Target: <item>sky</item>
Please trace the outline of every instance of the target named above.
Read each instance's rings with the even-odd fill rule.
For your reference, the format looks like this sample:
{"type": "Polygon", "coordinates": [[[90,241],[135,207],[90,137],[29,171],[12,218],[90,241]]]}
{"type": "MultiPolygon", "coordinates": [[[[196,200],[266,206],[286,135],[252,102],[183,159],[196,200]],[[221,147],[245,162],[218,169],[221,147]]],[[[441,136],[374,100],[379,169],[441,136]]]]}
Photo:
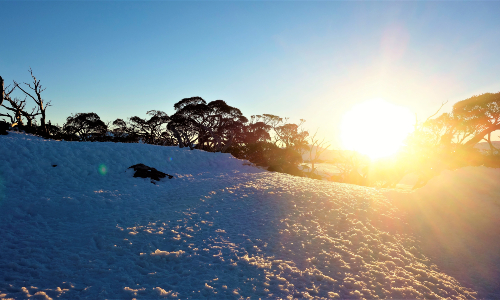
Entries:
{"type": "Polygon", "coordinates": [[[202,1],[198,2],[142,1],[0,1],[2,42],[0,49],[0,74],[8,85],[13,80],[28,83],[30,67],[46,89],[42,95],[53,104],[47,110],[47,118],[61,126],[69,115],[84,112],[96,112],[104,121],[111,122],[117,118],[145,117],[148,110],[162,110],[170,115],[174,113],[173,105],[185,97],[199,96],[208,101],[221,99],[241,110],[245,116],[267,113],[289,118],[293,123],[305,118],[305,128],[313,132],[318,129],[320,134],[337,146],[342,116],[355,105],[371,99],[378,98],[409,109],[421,120],[433,114],[443,102],[449,101],[442,111],[449,111],[453,103],[481,93],[500,91],[499,69],[500,65],[500,23],[498,17],[500,2],[450,1],[302,1],[202,1]]]}

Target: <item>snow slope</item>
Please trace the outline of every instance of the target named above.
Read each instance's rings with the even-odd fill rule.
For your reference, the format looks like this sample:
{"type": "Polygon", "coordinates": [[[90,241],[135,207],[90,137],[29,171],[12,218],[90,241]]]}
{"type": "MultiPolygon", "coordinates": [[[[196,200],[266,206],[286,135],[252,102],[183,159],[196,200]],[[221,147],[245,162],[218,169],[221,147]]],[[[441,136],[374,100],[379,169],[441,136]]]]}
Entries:
{"type": "Polygon", "coordinates": [[[420,244],[410,232],[399,211],[376,189],[289,176],[285,174],[266,172],[225,154],[139,144],[91,143],[52,141],[17,133],[0,137],[0,299],[170,299],[236,299],[249,297],[253,299],[303,298],[307,299],[346,298],[474,298],[476,292],[444,273],[423,254],[420,244]],[[175,176],[153,184],[148,179],[134,178],[129,166],[142,163],[175,176]]]}
{"type": "Polygon", "coordinates": [[[493,299],[500,299],[500,170],[486,167],[467,167],[453,171],[444,171],[438,176],[432,179],[423,187],[411,193],[403,193],[386,190],[385,194],[404,211],[408,214],[407,218],[417,236],[423,236],[420,243],[421,248],[441,269],[449,274],[461,279],[461,282],[474,286],[480,293],[480,298],[493,299]]]}

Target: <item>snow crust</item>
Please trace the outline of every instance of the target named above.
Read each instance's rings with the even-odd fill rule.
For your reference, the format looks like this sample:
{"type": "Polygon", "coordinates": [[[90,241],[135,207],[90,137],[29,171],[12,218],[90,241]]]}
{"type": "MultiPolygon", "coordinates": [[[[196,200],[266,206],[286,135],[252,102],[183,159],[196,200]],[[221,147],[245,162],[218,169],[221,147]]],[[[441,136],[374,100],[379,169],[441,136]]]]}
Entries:
{"type": "Polygon", "coordinates": [[[0,137],[0,299],[232,299],[249,298],[253,299],[410,298],[444,298],[461,299],[474,298],[475,292],[441,271],[421,250],[419,241],[410,233],[401,213],[385,196],[375,189],[266,172],[227,154],[139,144],[95,143],[52,141],[17,133],[0,137]],[[126,169],[136,163],[143,163],[176,177],[152,184],[150,180],[132,177],[134,171],[126,169]]]}

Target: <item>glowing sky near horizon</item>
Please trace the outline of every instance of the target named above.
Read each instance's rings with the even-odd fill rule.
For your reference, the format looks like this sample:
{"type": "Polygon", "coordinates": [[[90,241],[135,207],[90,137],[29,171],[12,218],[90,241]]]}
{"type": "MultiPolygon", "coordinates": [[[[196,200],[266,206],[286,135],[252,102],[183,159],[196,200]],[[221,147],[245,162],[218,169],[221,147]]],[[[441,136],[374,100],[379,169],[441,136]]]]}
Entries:
{"type": "Polygon", "coordinates": [[[0,55],[0,75],[10,84],[12,80],[28,82],[30,78],[27,71],[30,66],[46,88],[44,96],[53,103],[47,110],[47,118],[61,125],[71,113],[94,112],[107,122],[136,115],[144,118],[148,110],[161,110],[173,114],[173,104],[185,97],[200,96],[209,101],[221,99],[238,108],[247,116],[266,113],[287,117],[296,122],[301,118],[307,120],[305,127],[314,133],[316,129],[336,146],[340,144],[341,120],[346,112],[369,99],[380,98],[396,105],[406,107],[423,119],[433,113],[444,101],[449,100],[443,111],[449,110],[454,103],[479,93],[500,91],[499,67],[500,29],[497,13],[500,9],[500,2],[360,2],[290,2],[286,1],[258,2],[98,1],[0,1],[0,25],[4,34],[0,55]]]}

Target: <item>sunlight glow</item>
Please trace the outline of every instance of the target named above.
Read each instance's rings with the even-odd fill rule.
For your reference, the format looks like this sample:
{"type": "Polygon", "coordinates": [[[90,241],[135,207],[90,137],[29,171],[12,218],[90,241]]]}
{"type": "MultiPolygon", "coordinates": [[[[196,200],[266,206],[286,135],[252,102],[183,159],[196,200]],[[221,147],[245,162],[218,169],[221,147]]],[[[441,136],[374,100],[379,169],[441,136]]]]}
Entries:
{"type": "Polygon", "coordinates": [[[354,106],[350,111],[346,112],[343,118],[341,126],[341,137],[344,147],[349,150],[354,150],[366,155],[373,159],[376,159],[390,156],[397,152],[401,146],[403,141],[413,129],[415,118],[409,109],[389,103],[381,99],[373,99],[354,106]]]}

